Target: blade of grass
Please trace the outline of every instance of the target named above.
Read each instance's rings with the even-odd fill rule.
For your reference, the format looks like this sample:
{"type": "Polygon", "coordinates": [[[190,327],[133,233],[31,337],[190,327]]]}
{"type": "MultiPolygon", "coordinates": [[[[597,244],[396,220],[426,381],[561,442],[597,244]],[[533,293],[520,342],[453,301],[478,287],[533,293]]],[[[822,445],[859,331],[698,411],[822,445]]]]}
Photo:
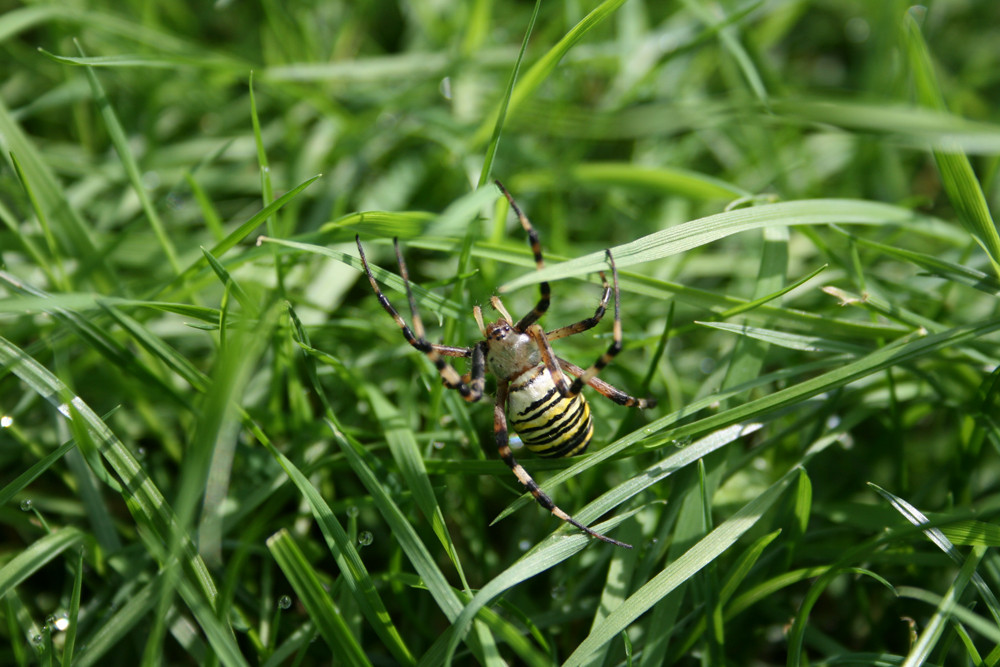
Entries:
{"type": "MultiPolygon", "coordinates": [[[[870,201],[839,199],[833,200],[815,199],[763,205],[724,212],[681,224],[612,248],[618,269],[681,253],[740,232],[772,226],[846,224],[884,225],[889,224],[911,224],[916,217],[913,212],[903,208],[870,201]]],[[[556,264],[548,264],[544,269],[526,274],[499,287],[501,293],[528,285],[596,272],[603,269],[606,264],[605,252],[601,251],[556,264]]]]}
{"type": "Polygon", "coordinates": [[[418,506],[431,525],[432,529],[456,567],[464,587],[468,590],[468,583],[461,565],[457,550],[447,529],[442,511],[432,487],[413,431],[407,427],[401,414],[375,386],[369,383],[363,386],[360,393],[366,397],[376,418],[382,426],[384,435],[390,451],[418,506]]]}
{"type": "MultiPolygon", "coordinates": [[[[122,481],[122,496],[133,518],[144,530],[139,531],[148,549],[164,563],[168,562],[165,546],[174,542],[178,528],[175,515],[150,476],[113,432],[81,398],[73,397],[72,405],[102,454],[122,481]]],[[[212,577],[190,540],[184,538],[180,543],[183,547],[182,560],[186,575],[180,579],[179,590],[215,651],[226,665],[241,666],[246,664],[237,646],[231,629],[214,615],[216,592],[212,577]]],[[[71,410],[58,397],[72,394],[64,384],[35,360],[5,338],[0,337],[0,363],[18,377],[66,418],[70,418],[71,410]]]]}
{"type": "MultiPolygon", "coordinates": [[[[614,456],[651,434],[658,434],[656,442],[678,440],[753,419],[760,419],[769,412],[796,405],[807,399],[832,390],[890,367],[901,365],[946,349],[955,348],[1000,329],[1000,319],[994,319],[979,324],[956,327],[946,331],[896,343],[877,350],[858,360],[842,364],[827,372],[754,400],[671,430],[670,426],[682,419],[687,418],[709,405],[745,390],[740,387],[731,388],[699,400],[681,410],[655,420],[642,429],[609,445],[566,468],[548,479],[545,488],[550,491],[568,479],[614,456]]],[[[501,518],[534,501],[530,494],[524,494],[501,513],[501,518]]]]}
{"type": "Polygon", "coordinates": [[[307,559],[285,528],[267,539],[268,549],[303,604],[321,636],[330,648],[335,664],[354,665],[371,665],[360,646],[331,600],[312,564],[307,559]]]}
{"type": "Polygon", "coordinates": [[[564,662],[564,667],[572,667],[583,664],[593,653],[618,636],[626,627],[678,586],[687,581],[703,568],[712,562],[756,524],[798,475],[797,466],[740,509],[634,593],[616,609],[596,628],[588,636],[564,662]]]}
{"type": "MultiPolygon", "coordinates": [[[[962,224],[987,254],[996,273],[1000,276],[1000,235],[995,222],[992,218],[984,195],[967,156],[956,148],[946,145],[934,149],[933,153],[941,176],[941,183],[962,224]]],[[[930,55],[918,25],[912,13],[907,13],[904,19],[904,27],[910,65],[919,102],[925,106],[943,110],[945,104],[938,85],[930,55]]]]}
{"type": "Polygon", "coordinates": [[[477,189],[481,189],[490,182],[490,176],[495,155],[497,150],[509,107],[511,98],[524,55],[538,15],[543,0],[537,0],[524,35],[519,52],[511,70],[496,116],[493,131],[487,146],[482,168],[480,174],[477,189]]]}
{"type": "Polygon", "coordinates": [[[415,665],[415,659],[398,632],[378,592],[378,588],[365,566],[354,544],[322,496],[297,467],[274,447],[259,429],[255,429],[260,442],[276,460],[298,489],[311,510],[324,537],[328,548],[343,576],[343,581],[354,596],[359,607],[385,646],[401,665],[415,665]]]}
{"type": "MultiPolygon", "coordinates": [[[[166,231],[144,185],[138,164],[132,152],[124,129],[92,67],[84,67],[95,101],[99,109],[112,143],[118,155],[127,176],[166,258],[174,273],[180,273],[181,269],[173,243],[166,231]]],[[[85,55],[80,44],[76,41],[76,46],[81,56],[85,55]]]]}
{"type": "MultiPolygon", "coordinates": [[[[550,75],[569,50],[591,30],[611,15],[623,4],[625,0],[605,0],[572,28],[522,76],[520,81],[505,101],[509,114],[515,114],[522,102],[532,95],[546,78],[550,75]]],[[[479,128],[470,142],[472,146],[482,145],[491,136],[496,124],[489,120],[500,116],[490,115],[479,128]]]]}
{"type": "MultiPolygon", "coordinates": [[[[444,654],[451,655],[460,639],[479,610],[505,591],[574,555],[592,540],[575,529],[560,527],[546,540],[521,557],[517,562],[481,588],[453,624],[450,642],[444,654]],[[582,538],[581,542],[570,538],[582,538]]],[[[625,482],[608,491],[580,510],[573,512],[573,516],[585,525],[677,471],[716,450],[760,428],[759,424],[735,426],[713,434],[671,455],[625,482]]],[[[431,663],[441,655],[440,648],[427,653],[422,662],[431,663]]]]}
{"type": "Polygon", "coordinates": [[[15,555],[0,568],[0,597],[4,596],[10,591],[68,549],[84,542],[85,535],[77,529],[71,526],[65,526],[38,539],[15,555]]]}

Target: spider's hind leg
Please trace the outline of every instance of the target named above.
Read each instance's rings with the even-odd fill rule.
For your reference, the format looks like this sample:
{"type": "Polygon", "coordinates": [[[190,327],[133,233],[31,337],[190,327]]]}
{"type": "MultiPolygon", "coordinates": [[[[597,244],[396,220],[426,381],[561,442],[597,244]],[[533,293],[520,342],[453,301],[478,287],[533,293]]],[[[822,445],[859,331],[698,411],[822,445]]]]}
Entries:
{"type": "Polygon", "coordinates": [[[505,410],[509,386],[507,381],[498,381],[494,414],[494,432],[499,455],[539,504],[558,518],[572,525],[593,537],[618,546],[631,549],[631,545],[619,541],[597,532],[578,521],[557,506],[548,495],[544,493],[530,475],[517,461],[511,451],[509,444],[509,435],[505,410]]]}

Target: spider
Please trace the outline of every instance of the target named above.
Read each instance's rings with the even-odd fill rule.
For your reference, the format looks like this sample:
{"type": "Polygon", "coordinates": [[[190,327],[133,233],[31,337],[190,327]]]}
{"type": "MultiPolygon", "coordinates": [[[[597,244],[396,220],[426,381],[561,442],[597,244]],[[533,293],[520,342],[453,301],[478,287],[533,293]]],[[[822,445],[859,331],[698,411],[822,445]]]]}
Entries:
{"type": "MultiPolygon", "coordinates": [[[[365,272],[380,304],[396,322],[408,343],[427,356],[435,365],[446,387],[457,390],[464,400],[474,403],[483,397],[486,371],[495,375],[497,383],[494,412],[494,433],[499,456],[543,508],[593,537],[626,548],[632,546],[597,532],[576,520],[557,506],[515,459],[509,445],[508,421],[529,450],[543,457],[565,457],[583,453],[592,438],[593,426],[589,405],[581,392],[586,384],[614,402],[627,407],[647,408],[655,406],[655,399],[635,398],[597,378],[597,374],[623,349],[618,276],[611,250],[605,250],[612,275],[614,302],[613,343],[586,371],[556,356],[549,342],[591,329],[602,319],[612,290],[603,271],[599,272],[603,287],[603,295],[593,316],[573,324],[545,332],[537,323],[550,306],[550,287],[547,281],[539,284],[540,298],[531,312],[515,322],[497,296],[491,297],[491,305],[502,315],[496,322],[485,323],[479,306],[473,307],[473,315],[484,338],[471,347],[458,347],[429,343],[412,291],[405,262],[396,238],[394,246],[411,313],[412,327],[408,326],[380,289],[369,267],[360,239],[355,238],[365,272]],[[470,372],[462,377],[444,357],[465,357],[471,360],[470,372]],[[575,378],[570,384],[565,377],[566,372],[575,378]]],[[[495,181],[527,234],[537,268],[543,268],[544,263],[538,234],[500,181],[495,181]]]]}

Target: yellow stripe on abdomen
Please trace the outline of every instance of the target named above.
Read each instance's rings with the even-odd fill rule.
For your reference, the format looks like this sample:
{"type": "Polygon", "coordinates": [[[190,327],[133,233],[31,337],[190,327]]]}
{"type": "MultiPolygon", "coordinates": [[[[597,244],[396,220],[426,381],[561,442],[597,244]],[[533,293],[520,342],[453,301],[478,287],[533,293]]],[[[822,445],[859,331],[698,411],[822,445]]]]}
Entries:
{"type": "Polygon", "coordinates": [[[582,395],[563,398],[547,369],[540,364],[517,377],[510,383],[507,414],[513,428],[531,451],[543,457],[563,457],[582,453],[588,445],[593,434],[593,426],[589,406],[582,395]]]}

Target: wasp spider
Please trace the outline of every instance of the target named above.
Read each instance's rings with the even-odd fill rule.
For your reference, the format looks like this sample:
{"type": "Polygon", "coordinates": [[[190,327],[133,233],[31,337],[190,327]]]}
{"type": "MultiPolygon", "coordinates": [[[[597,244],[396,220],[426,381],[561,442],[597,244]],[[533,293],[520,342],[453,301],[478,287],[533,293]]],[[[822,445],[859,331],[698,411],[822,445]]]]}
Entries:
{"type": "MultiPolygon", "coordinates": [[[[622,349],[619,284],[616,267],[610,249],[606,252],[612,275],[612,286],[602,271],[603,295],[594,315],[576,323],[546,332],[537,323],[550,305],[550,285],[546,282],[540,282],[540,298],[531,312],[515,322],[497,296],[491,297],[491,305],[502,315],[496,322],[485,323],[479,306],[474,307],[473,314],[484,339],[469,348],[433,344],[428,341],[412,292],[405,263],[396,238],[394,245],[412,316],[412,328],[408,326],[380,289],[369,267],[360,239],[356,237],[360,257],[371,285],[381,305],[393,318],[409,344],[427,355],[435,365],[447,387],[458,391],[466,401],[478,401],[483,397],[486,371],[492,373],[497,381],[494,415],[495,440],[500,456],[540,505],[556,516],[598,539],[627,548],[632,546],[601,534],[582,524],[555,505],[513,456],[509,444],[508,421],[529,450],[543,457],[565,457],[583,453],[593,436],[593,425],[589,406],[581,392],[586,384],[614,402],[627,407],[647,408],[655,406],[655,400],[635,398],[598,379],[597,375],[622,349]],[[614,297],[613,343],[586,371],[556,356],[549,342],[591,329],[601,320],[613,289],[614,297]],[[465,357],[471,360],[471,371],[462,377],[444,357],[465,357]],[[576,378],[567,382],[566,373],[576,378]]],[[[501,183],[496,182],[527,233],[537,268],[541,269],[544,265],[538,234],[501,183]]]]}

